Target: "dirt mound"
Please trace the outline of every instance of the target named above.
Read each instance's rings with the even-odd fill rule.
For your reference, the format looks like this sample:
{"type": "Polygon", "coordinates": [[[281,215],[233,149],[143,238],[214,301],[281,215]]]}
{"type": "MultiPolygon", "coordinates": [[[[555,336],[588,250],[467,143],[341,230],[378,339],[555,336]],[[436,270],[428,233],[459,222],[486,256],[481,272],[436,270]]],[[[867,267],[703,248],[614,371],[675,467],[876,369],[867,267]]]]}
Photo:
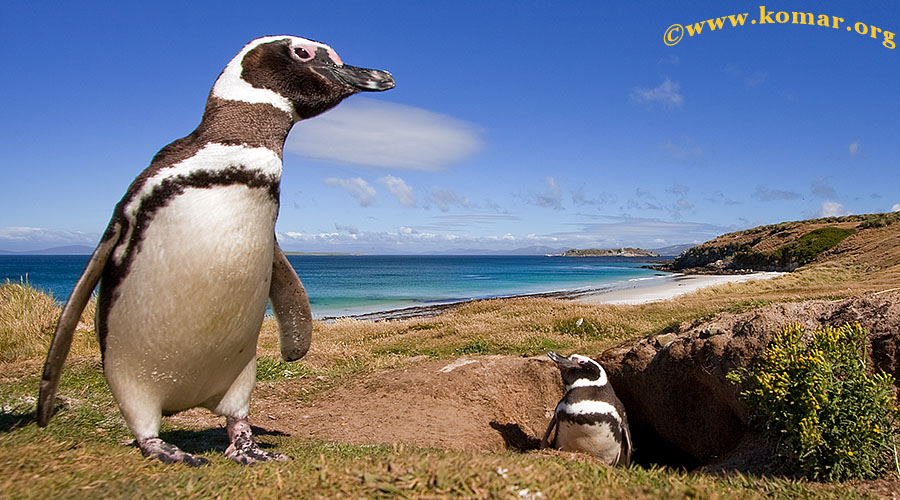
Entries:
{"type": "Polygon", "coordinates": [[[420,446],[462,450],[499,451],[509,449],[536,449],[563,391],[558,368],[547,358],[527,358],[503,356],[482,356],[451,361],[431,361],[404,369],[381,372],[359,378],[314,401],[291,406],[266,407],[265,412],[269,419],[266,427],[297,436],[354,444],[389,444],[402,443],[420,446]]]}
{"type": "Polygon", "coordinates": [[[686,466],[709,465],[746,469],[765,464],[764,441],[752,433],[747,423],[746,410],[738,400],[736,388],[725,380],[725,374],[740,366],[747,366],[762,353],[772,338],[772,333],[783,325],[793,323],[812,329],[822,326],[858,322],[869,332],[870,354],[875,370],[883,370],[897,377],[900,372],[900,295],[895,293],[836,301],[812,301],[771,305],[744,314],[722,314],[700,325],[682,325],[679,331],[627,343],[603,352],[597,359],[606,367],[615,390],[628,411],[638,461],[686,466]]]}

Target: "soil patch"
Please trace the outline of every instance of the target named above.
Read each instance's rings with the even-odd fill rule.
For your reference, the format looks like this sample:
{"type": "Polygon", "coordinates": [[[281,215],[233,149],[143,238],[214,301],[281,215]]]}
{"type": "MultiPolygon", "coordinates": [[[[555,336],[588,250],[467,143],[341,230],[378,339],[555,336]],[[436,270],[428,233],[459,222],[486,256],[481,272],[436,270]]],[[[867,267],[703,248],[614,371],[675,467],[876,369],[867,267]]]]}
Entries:
{"type": "Polygon", "coordinates": [[[471,358],[465,357],[453,361],[441,360],[430,361],[406,368],[381,372],[357,378],[314,400],[288,405],[272,405],[270,401],[263,401],[258,412],[264,414],[266,427],[296,436],[353,444],[408,444],[417,446],[476,451],[501,451],[507,449],[536,449],[563,391],[557,366],[546,357],[479,356],[471,358]]]}

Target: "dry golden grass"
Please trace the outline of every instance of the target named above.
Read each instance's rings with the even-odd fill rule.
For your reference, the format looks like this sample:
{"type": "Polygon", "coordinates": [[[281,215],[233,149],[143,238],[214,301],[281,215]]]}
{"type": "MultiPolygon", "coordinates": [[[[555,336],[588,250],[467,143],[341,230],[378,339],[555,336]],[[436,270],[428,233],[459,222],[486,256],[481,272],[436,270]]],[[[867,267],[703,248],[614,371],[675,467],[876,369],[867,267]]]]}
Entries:
{"type": "MultiPolygon", "coordinates": [[[[50,296],[32,287],[26,282],[12,282],[8,280],[0,286],[0,361],[11,361],[40,358],[46,355],[61,309],[50,296]]],[[[96,299],[92,298],[85,310],[75,333],[71,351],[75,355],[86,355],[97,352],[98,346],[94,332],[94,316],[96,309],[96,299]]]]}

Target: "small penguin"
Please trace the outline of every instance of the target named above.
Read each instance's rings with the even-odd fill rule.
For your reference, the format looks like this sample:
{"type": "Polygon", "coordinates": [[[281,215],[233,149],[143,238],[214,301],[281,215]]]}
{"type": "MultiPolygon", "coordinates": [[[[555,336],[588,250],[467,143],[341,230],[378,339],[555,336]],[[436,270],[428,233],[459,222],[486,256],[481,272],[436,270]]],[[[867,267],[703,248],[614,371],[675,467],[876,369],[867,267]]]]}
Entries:
{"type": "Polygon", "coordinates": [[[563,357],[552,351],[547,353],[560,369],[566,392],[556,407],[554,415],[541,442],[541,448],[552,446],[561,450],[586,452],[611,465],[628,465],[631,459],[632,443],[624,407],[616,396],[605,371],[600,364],[588,357],[576,354],[563,357]],[[556,427],[556,437],[550,437],[556,427]]]}
{"type": "Polygon", "coordinates": [[[73,332],[96,284],[100,281],[96,322],[106,380],[143,455],[166,462],[200,466],[208,461],[184,452],[157,437],[162,416],[201,406],[225,417],[229,444],[225,455],[240,464],[289,459],[284,455],[261,450],[253,439],[248,418],[251,392],[255,384],[257,339],[269,299],[279,325],[282,357],[289,362],[301,358],[309,349],[312,327],[308,296],[275,239],[284,140],[295,122],[321,114],[358,91],[382,91],[395,87],[390,73],[345,65],[331,46],[294,36],[268,36],[251,41],[226,65],[211,90],[200,125],[190,134],[162,148],[132,184],[114,210],[109,225],[62,311],[45,364],[38,403],[38,425],[46,426],[53,412],[62,366],[71,344],[73,332]]]}

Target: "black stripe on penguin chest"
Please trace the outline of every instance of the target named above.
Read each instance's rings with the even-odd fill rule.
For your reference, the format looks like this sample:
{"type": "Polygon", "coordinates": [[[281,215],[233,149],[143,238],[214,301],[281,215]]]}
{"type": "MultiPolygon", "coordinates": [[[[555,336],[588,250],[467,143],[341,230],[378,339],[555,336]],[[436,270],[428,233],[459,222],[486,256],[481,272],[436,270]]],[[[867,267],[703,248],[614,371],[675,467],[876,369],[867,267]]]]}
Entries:
{"type": "Polygon", "coordinates": [[[589,401],[594,401],[608,404],[617,412],[618,418],[612,414],[602,412],[573,414],[563,411],[557,412],[557,417],[560,422],[570,422],[577,425],[588,426],[608,424],[618,443],[621,439],[619,430],[622,424],[620,420],[624,415],[624,409],[609,383],[602,386],[595,386],[577,387],[569,390],[559,404],[571,407],[576,404],[589,401]]]}
{"type": "MultiPolygon", "coordinates": [[[[198,170],[186,175],[163,179],[147,196],[141,198],[134,219],[134,226],[127,241],[120,241],[116,248],[126,245],[126,249],[120,263],[110,257],[101,279],[98,298],[97,329],[102,355],[106,350],[106,339],[108,331],[107,317],[118,295],[118,287],[130,271],[133,262],[140,249],[146,232],[155,214],[188,189],[210,189],[238,185],[243,185],[251,189],[261,189],[266,191],[268,198],[277,209],[280,193],[280,180],[278,176],[238,167],[232,167],[222,170],[198,170]]],[[[122,225],[121,235],[128,234],[129,221],[124,214],[125,207],[132,201],[139,189],[130,192],[118,205],[114,214],[114,223],[122,225]]]]}

